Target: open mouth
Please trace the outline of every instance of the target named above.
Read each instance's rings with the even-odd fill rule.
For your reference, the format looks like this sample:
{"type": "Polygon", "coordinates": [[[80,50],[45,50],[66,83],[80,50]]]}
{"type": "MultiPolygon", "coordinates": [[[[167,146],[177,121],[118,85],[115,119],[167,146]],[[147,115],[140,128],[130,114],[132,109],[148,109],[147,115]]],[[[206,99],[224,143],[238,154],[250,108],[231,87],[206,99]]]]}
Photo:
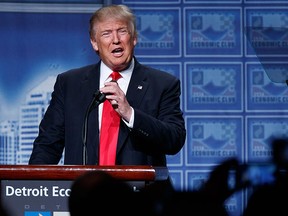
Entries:
{"type": "Polygon", "coordinates": [[[123,49],[121,48],[117,48],[113,50],[112,53],[122,53],[123,51],[123,49]]]}

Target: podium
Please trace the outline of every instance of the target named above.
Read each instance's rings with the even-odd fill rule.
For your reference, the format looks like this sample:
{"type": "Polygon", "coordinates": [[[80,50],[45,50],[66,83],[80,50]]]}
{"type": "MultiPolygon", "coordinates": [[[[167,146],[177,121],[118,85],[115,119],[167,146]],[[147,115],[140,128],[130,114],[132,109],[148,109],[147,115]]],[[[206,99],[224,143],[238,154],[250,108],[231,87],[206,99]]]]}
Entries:
{"type": "Polygon", "coordinates": [[[85,173],[91,171],[105,171],[115,178],[126,182],[136,191],[156,181],[164,181],[168,179],[168,171],[167,167],[137,166],[131,166],[121,165],[117,166],[71,165],[0,165],[1,195],[1,201],[10,213],[10,215],[17,216],[36,216],[40,215],[45,216],[69,216],[68,205],[68,199],[70,192],[70,188],[74,180],[85,173]]]}

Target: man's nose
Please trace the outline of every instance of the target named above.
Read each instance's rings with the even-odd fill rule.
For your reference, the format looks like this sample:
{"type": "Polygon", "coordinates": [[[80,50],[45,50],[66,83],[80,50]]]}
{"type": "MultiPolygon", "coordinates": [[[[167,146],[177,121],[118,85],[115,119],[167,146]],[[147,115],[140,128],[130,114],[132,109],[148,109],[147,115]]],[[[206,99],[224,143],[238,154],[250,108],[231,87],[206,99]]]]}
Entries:
{"type": "Polygon", "coordinates": [[[117,31],[113,31],[112,35],[113,39],[113,43],[116,44],[118,44],[120,41],[119,36],[117,31]]]}

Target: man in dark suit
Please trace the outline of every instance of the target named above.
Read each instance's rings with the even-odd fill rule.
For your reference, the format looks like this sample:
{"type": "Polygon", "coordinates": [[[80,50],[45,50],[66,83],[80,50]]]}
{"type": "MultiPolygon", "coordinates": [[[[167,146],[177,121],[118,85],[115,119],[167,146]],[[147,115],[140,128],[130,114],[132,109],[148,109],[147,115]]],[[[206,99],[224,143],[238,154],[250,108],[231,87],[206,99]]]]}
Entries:
{"type": "Polygon", "coordinates": [[[185,124],[180,106],[180,80],[168,73],[145,66],[139,63],[134,55],[134,48],[137,42],[137,36],[135,18],[130,9],[123,5],[111,5],[102,8],[95,12],[90,20],[90,38],[92,46],[101,59],[97,64],[71,70],[58,75],[50,104],[39,127],[39,134],[34,142],[29,164],[58,164],[64,151],[64,164],[78,165],[83,164],[99,164],[99,137],[101,126],[102,102],[89,112],[86,129],[83,133],[83,125],[87,108],[93,99],[93,95],[97,90],[106,95],[106,99],[113,105],[116,112],[120,115],[121,119],[116,154],[115,165],[143,165],[166,166],[166,155],[172,155],[178,153],[182,148],[185,142],[186,136],[185,124]],[[113,71],[118,71],[122,77],[116,82],[112,82],[108,75],[113,71]],[[83,142],[83,134],[88,136],[83,142]]]}

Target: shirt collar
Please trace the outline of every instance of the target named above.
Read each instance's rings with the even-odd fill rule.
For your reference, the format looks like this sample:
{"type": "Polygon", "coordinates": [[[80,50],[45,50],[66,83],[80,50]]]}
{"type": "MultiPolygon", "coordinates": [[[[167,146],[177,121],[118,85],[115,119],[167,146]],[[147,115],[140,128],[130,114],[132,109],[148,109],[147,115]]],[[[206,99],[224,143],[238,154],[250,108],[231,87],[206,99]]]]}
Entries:
{"type": "MultiPolygon", "coordinates": [[[[101,61],[100,70],[100,80],[106,81],[108,80],[110,75],[112,72],[112,71],[108,66],[103,63],[103,61],[101,61]]],[[[120,72],[121,75],[124,80],[130,80],[135,63],[134,59],[133,57],[130,65],[127,69],[126,69],[120,72]]]]}

